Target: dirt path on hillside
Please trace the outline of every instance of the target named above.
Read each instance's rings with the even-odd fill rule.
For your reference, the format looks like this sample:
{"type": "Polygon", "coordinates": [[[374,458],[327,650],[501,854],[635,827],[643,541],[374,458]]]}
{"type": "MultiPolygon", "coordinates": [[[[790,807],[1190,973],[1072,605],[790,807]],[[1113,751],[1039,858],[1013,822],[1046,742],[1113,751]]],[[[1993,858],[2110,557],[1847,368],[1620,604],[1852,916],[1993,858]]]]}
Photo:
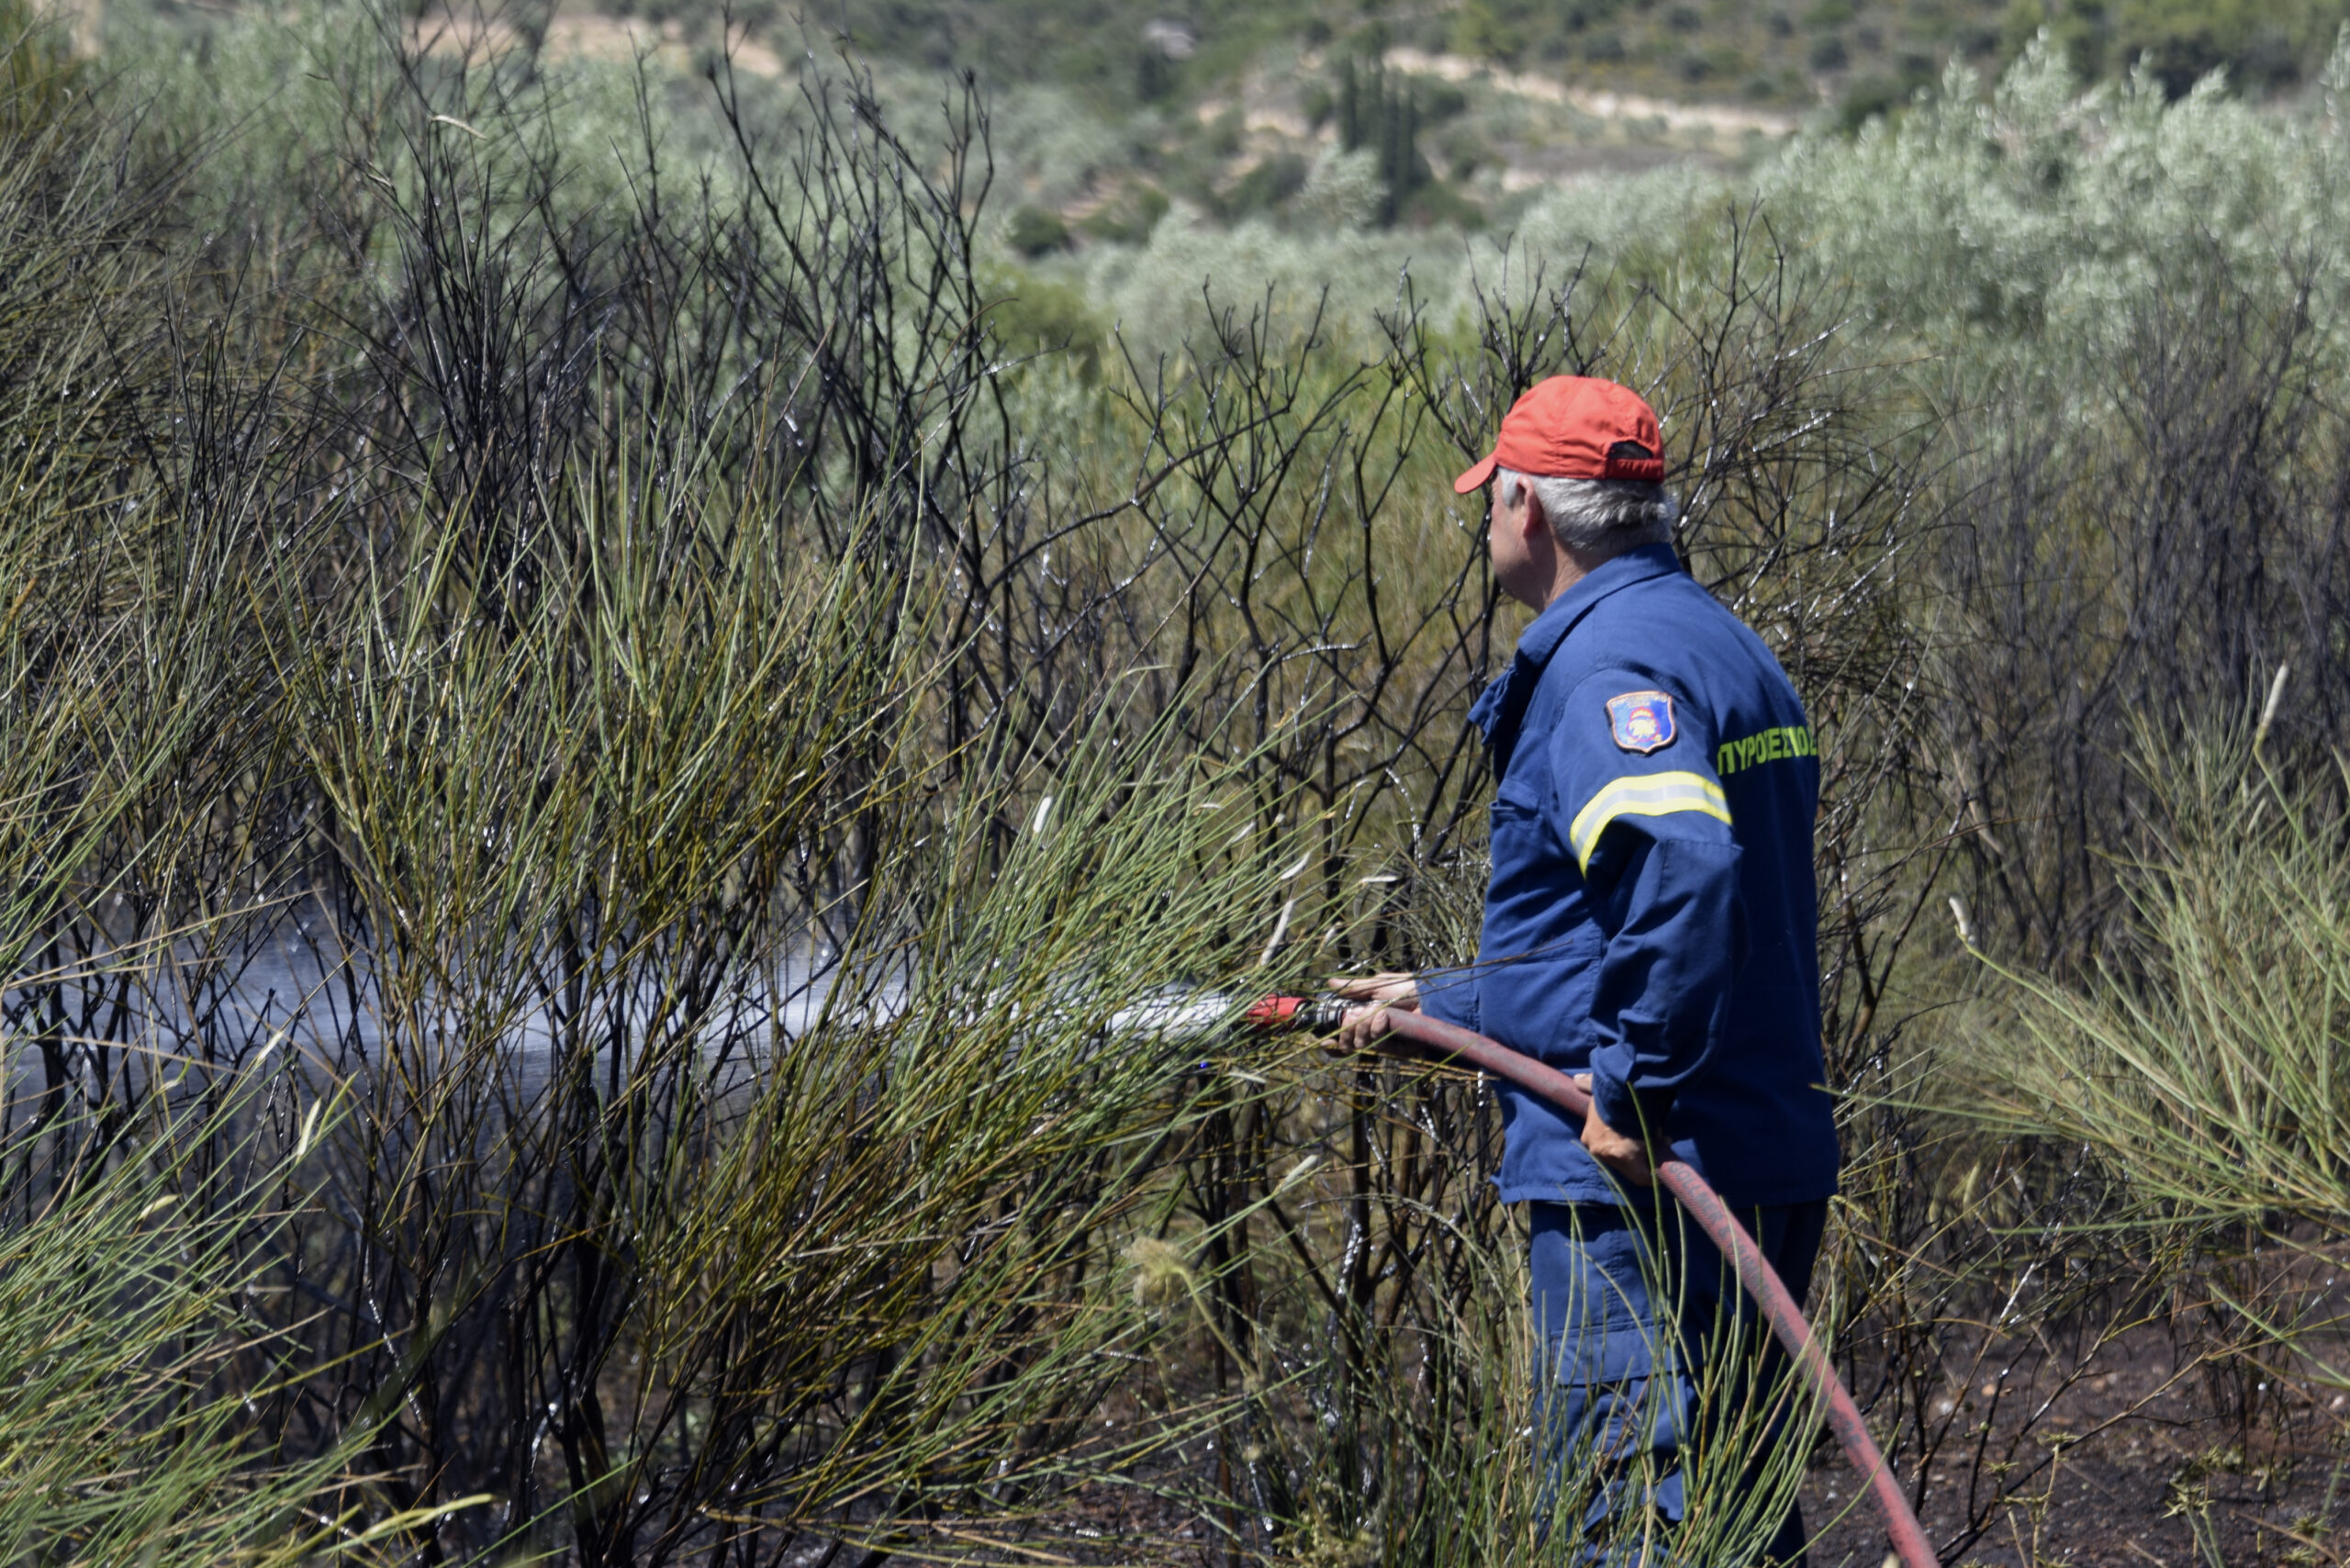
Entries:
{"type": "Polygon", "coordinates": [[[1460,85],[1482,79],[1500,91],[1566,106],[1602,120],[1653,119],[1673,131],[1698,131],[1732,139],[1751,133],[1775,137],[1788,135],[1801,123],[1798,116],[1783,111],[1682,102],[1572,87],[1553,78],[1529,73],[1512,72],[1470,57],[1393,47],[1382,57],[1389,69],[1407,73],[1434,76],[1460,85]]]}

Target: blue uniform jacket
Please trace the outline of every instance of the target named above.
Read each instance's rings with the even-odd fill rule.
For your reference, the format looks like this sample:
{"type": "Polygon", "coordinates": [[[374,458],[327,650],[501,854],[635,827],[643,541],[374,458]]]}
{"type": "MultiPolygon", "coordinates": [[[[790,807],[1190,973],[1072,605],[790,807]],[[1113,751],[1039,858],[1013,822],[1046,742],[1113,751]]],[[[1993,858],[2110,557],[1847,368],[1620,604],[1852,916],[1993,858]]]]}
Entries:
{"type": "MultiPolygon", "coordinates": [[[[1607,561],[1546,609],[1521,635],[1511,665],[1472,710],[1490,744],[1497,783],[1491,812],[1492,877],[1476,963],[1422,977],[1423,1007],[1569,1072],[1591,1071],[1600,1114],[1618,1131],[1657,1130],[1735,1206],[1805,1203],[1831,1195],[1841,1162],[1821,1055],[1812,834],[1820,777],[1807,716],[1765,644],[1683,570],[1670,546],[1652,545],[1607,561]]],[[[1506,1144],[1499,1182],[1503,1201],[1616,1202],[1621,1190],[1579,1145],[1581,1128],[1547,1103],[1504,1084],[1506,1144]]]]}

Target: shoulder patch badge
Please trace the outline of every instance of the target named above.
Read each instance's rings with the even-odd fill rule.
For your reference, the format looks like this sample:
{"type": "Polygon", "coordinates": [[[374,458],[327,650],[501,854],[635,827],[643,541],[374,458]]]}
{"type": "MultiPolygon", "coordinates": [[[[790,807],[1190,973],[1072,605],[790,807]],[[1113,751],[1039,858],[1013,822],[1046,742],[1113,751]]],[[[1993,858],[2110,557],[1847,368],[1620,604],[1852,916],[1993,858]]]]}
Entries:
{"type": "Polygon", "coordinates": [[[1626,693],[1610,699],[1606,704],[1613,739],[1621,749],[1644,754],[1652,753],[1673,743],[1676,734],[1671,696],[1652,689],[1626,693]]]}

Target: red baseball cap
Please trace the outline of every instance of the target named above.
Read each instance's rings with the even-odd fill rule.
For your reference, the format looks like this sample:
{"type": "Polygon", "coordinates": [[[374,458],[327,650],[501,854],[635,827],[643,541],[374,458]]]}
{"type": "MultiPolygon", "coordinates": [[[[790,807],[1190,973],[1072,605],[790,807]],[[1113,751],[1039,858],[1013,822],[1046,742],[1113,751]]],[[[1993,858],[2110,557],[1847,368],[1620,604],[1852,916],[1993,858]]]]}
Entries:
{"type": "Polygon", "coordinates": [[[1659,420],[1648,403],[1629,387],[1600,378],[1561,375],[1543,379],[1518,398],[1502,422],[1493,453],[1455,479],[1455,492],[1465,495],[1484,486],[1498,465],[1532,476],[1662,481],[1664,476],[1659,420]]]}

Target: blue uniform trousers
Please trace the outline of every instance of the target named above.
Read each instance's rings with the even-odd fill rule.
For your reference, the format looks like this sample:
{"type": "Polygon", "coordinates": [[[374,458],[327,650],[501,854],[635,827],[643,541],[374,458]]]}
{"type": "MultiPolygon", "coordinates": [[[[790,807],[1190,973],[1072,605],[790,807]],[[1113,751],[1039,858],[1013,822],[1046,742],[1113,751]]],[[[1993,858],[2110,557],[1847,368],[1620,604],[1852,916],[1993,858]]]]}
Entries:
{"type": "MultiPolygon", "coordinates": [[[[1669,1199],[1651,1204],[1535,1203],[1530,1205],[1532,1306],[1547,1361],[1539,1379],[1536,1429],[1547,1502],[1553,1508],[1583,1499],[1582,1534],[1593,1542],[1592,1559],[1614,1568],[1731,1568],[1684,1559],[1670,1544],[1684,1509],[1681,1452],[1751,1399],[1785,1384],[1786,1360],[1715,1246],[1669,1199]],[[1657,1529],[1640,1530],[1642,1510],[1657,1529]],[[1623,1546],[1646,1537],[1651,1547],[1623,1546]]],[[[1797,1302],[1804,1300],[1824,1228],[1827,1204],[1818,1202],[1741,1210],[1740,1215],[1797,1302]]],[[[1806,1539],[1798,1509],[1791,1509],[1767,1548],[1766,1561],[1800,1564],[1806,1539]]]]}

